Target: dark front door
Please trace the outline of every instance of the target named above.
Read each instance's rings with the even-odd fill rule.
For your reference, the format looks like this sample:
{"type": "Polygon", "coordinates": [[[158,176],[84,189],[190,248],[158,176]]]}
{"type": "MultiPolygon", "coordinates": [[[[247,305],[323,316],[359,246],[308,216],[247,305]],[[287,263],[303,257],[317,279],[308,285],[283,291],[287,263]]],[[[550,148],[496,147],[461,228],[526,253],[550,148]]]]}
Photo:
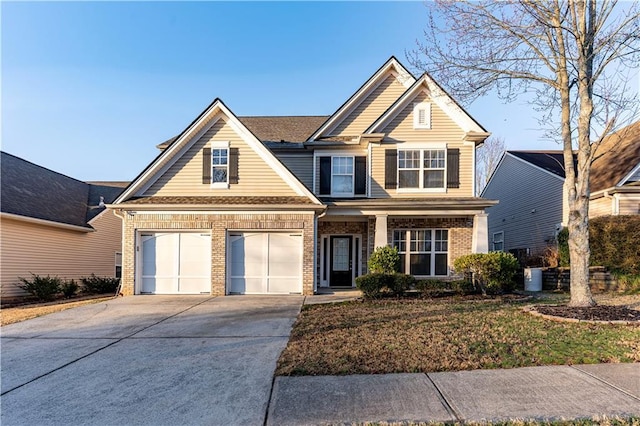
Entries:
{"type": "Polygon", "coordinates": [[[330,287],[352,287],[353,266],[352,251],[353,237],[349,236],[330,236],[330,287]]]}

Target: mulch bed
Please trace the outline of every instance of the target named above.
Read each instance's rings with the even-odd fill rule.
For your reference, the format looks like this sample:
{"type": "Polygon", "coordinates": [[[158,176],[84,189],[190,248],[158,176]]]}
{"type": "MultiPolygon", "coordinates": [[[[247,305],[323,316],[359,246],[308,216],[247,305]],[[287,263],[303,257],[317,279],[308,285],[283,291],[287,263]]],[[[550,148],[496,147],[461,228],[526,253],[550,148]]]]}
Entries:
{"type": "Polygon", "coordinates": [[[640,321],[640,311],[623,306],[616,306],[599,305],[592,307],[580,307],[558,306],[536,306],[534,310],[544,315],[548,315],[557,317],[575,319],[585,321],[640,321]]]}

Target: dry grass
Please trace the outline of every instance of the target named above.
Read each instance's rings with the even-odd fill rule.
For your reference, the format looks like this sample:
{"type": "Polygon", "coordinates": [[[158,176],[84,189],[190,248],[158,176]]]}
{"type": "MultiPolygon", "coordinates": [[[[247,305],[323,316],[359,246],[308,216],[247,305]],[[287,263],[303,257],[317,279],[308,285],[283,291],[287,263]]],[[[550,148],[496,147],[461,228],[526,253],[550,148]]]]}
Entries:
{"type": "Polygon", "coordinates": [[[113,296],[104,297],[99,297],[76,301],[62,301],[38,304],[32,304],[8,308],[2,308],[0,311],[0,326],[6,325],[23,321],[45,315],[85,305],[97,303],[112,299],[113,296]]]}
{"type": "Polygon", "coordinates": [[[279,360],[276,375],[329,375],[451,371],[461,370],[522,367],[526,366],[613,362],[640,362],[640,326],[556,322],[534,317],[521,311],[522,305],[497,301],[433,300],[387,300],[368,302],[350,302],[340,304],[305,306],[294,328],[288,345],[279,360]]]}

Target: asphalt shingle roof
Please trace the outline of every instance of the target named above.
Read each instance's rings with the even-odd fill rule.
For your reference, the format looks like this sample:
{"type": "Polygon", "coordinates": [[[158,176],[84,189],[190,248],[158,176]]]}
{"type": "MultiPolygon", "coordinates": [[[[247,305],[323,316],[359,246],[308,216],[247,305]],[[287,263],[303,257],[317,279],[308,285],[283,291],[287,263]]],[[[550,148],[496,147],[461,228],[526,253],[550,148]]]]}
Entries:
{"type": "MultiPolygon", "coordinates": [[[[561,150],[551,151],[511,151],[510,149],[509,153],[521,159],[559,176],[563,178],[565,177],[564,160],[563,152],[561,150]]],[[[575,155],[574,160],[575,162],[575,155]]]]}
{"type": "Polygon", "coordinates": [[[1,173],[0,192],[0,208],[2,212],[28,217],[84,227],[91,228],[87,222],[105,209],[98,206],[101,195],[106,203],[111,203],[124,188],[107,185],[92,185],[50,170],[7,153],[1,151],[0,164],[1,173]]]}
{"type": "Polygon", "coordinates": [[[590,189],[594,192],[614,187],[640,163],[640,121],[639,121],[616,132],[605,138],[596,154],[598,158],[593,162],[591,170],[590,189]]]}

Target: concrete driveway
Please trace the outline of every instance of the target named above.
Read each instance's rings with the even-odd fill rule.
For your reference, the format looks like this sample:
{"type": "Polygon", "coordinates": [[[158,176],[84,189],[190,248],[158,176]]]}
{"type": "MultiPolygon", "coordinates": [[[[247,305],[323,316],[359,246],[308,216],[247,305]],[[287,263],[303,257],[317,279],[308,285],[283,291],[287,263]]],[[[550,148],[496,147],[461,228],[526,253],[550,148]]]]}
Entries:
{"type": "Polygon", "coordinates": [[[2,327],[1,352],[2,425],[76,425],[85,424],[118,425],[128,424],[159,425],[213,424],[264,425],[276,361],[286,345],[291,328],[303,301],[303,296],[134,296],[82,307],[2,327]]]}

